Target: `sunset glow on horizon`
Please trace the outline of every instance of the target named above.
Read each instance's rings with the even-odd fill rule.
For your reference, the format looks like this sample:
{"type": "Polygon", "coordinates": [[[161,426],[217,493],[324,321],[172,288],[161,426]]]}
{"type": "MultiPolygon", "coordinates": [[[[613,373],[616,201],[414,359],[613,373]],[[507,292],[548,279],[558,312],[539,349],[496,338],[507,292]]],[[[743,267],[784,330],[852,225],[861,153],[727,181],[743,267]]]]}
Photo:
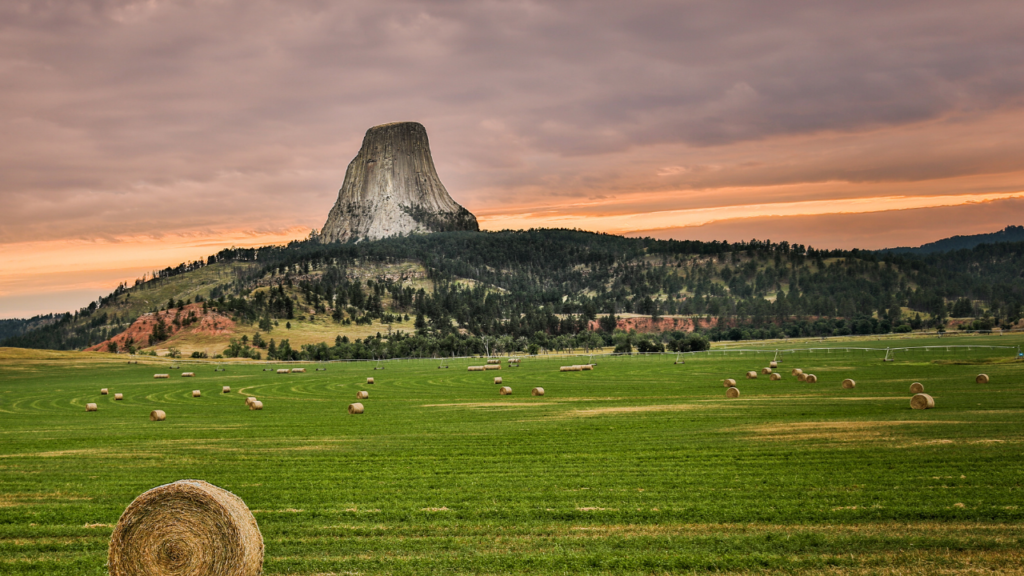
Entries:
{"type": "Polygon", "coordinates": [[[122,0],[98,4],[10,3],[0,7],[0,108],[5,138],[0,143],[0,319],[77,309],[144,273],[208,256],[224,248],[288,243],[322,227],[367,127],[410,119],[425,125],[439,176],[453,198],[476,215],[483,230],[560,227],[656,238],[790,241],[827,249],[914,246],[955,235],[992,232],[1024,221],[1024,44],[1017,29],[1024,5],[982,1],[967,10],[958,2],[815,6],[797,2],[677,3],[471,3],[290,3],[226,1],[215,3],[122,0]]]}

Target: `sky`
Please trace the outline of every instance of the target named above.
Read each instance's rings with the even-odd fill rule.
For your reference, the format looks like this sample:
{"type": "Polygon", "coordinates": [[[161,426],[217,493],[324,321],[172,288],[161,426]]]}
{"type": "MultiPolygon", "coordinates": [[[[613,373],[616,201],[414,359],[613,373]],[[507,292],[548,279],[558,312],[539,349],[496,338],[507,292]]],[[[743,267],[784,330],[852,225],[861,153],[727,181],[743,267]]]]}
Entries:
{"type": "Polygon", "coordinates": [[[410,119],[426,126],[438,175],[454,199],[476,214],[483,229],[570,227],[636,236],[738,241],[759,238],[831,248],[878,248],[925,243],[953,235],[991,232],[1024,219],[1024,2],[1012,1],[671,1],[319,1],[5,0],[0,12],[0,319],[76,309],[153,269],[203,257],[229,246],[258,246],[305,237],[323,225],[367,127],[410,119]]]}

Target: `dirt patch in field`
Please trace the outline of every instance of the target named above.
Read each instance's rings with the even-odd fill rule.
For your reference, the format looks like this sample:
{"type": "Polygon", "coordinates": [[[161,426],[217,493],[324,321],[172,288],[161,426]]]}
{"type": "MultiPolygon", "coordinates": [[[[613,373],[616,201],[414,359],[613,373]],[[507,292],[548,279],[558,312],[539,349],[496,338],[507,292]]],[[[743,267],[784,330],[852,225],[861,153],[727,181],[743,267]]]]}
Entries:
{"type": "MultiPolygon", "coordinates": [[[[476,402],[474,403],[468,402],[466,403],[432,404],[422,405],[422,407],[457,407],[473,409],[474,408],[500,408],[504,407],[515,408],[537,406],[541,404],[540,402],[476,402]]],[[[542,404],[556,404],[553,402],[545,402],[542,404]]]]}
{"type": "Polygon", "coordinates": [[[910,425],[953,424],[965,424],[969,422],[957,421],[833,421],[831,422],[806,422],[784,423],[743,427],[739,430],[750,433],[745,439],[765,441],[796,441],[819,440],[842,443],[905,439],[901,434],[898,438],[894,436],[895,428],[910,425]]]}
{"type": "Polygon", "coordinates": [[[563,416],[570,417],[583,417],[598,416],[610,414],[635,413],[646,412],[667,412],[705,409],[705,406],[690,404],[676,404],[672,405],[625,406],[598,408],[584,410],[575,410],[563,413],[563,416]]]}

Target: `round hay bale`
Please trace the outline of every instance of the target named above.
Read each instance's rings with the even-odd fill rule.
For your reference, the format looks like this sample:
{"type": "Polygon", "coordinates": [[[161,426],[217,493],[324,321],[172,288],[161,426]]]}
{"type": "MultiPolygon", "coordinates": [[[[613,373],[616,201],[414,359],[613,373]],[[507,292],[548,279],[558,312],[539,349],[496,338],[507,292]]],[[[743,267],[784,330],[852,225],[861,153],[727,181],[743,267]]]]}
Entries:
{"type": "Polygon", "coordinates": [[[772,373],[770,376],[770,380],[773,381],[779,381],[783,378],[782,377],[780,373],[772,373]]]}
{"type": "Polygon", "coordinates": [[[484,366],[484,370],[501,370],[501,365],[495,364],[489,364],[484,366]]]}
{"type": "Polygon", "coordinates": [[[756,371],[748,371],[746,374],[746,378],[749,379],[755,379],[759,376],[758,375],[756,371]]]}
{"type": "Polygon", "coordinates": [[[805,382],[810,383],[815,383],[817,382],[817,378],[815,375],[811,374],[807,374],[806,376],[805,374],[805,382]]]}
{"type": "Polygon", "coordinates": [[[512,394],[512,390],[511,388],[507,386],[502,386],[499,391],[500,395],[510,395],[512,394]]]}
{"type": "Polygon", "coordinates": [[[166,418],[166,413],[162,410],[152,410],[149,417],[150,421],[164,421],[166,418]]]}
{"type": "Polygon", "coordinates": [[[585,371],[590,371],[594,369],[594,365],[590,364],[586,364],[588,365],[583,365],[582,364],[581,369],[585,371]]]}
{"type": "Polygon", "coordinates": [[[734,379],[725,379],[723,382],[723,386],[726,388],[735,387],[736,385],[736,380],[734,379]]]}
{"type": "Polygon", "coordinates": [[[277,369],[276,372],[278,374],[289,374],[291,370],[287,369],[277,369]]]}
{"type": "Polygon", "coordinates": [[[374,384],[374,378],[370,377],[366,380],[367,385],[368,384],[374,384]]]}
{"type": "Polygon", "coordinates": [[[164,379],[169,378],[169,374],[154,374],[154,378],[157,379],[164,379]]]}
{"type": "Polygon", "coordinates": [[[565,372],[572,371],[572,367],[570,366],[561,366],[559,369],[560,372],[565,372]]]}
{"type": "Polygon", "coordinates": [[[484,371],[484,367],[482,366],[468,366],[467,370],[470,371],[484,371]]]}
{"type": "Polygon", "coordinates": [[[368,392],[366,391],[359,391],[357,394],[357,399],[368,399],[368,392]]]}
{"type": "Polygon", "coordinates": [[[107,395],[108,393],[108,389],[106,388],[102,388],[100,392],[102,396],[103,395],[107,395]]]}
{"type": "Polygon", "coordinates": [[[802,369],[796,368],[794,368],[791,372],[792,377],[793,376],[798,376],[802,374],[803,373],[802,369]]]}
{"type": "Polygon", "coordinates": [[[226,394],[231,392],[231,390],[230,386],[223,386],[222,389],[222,393],[224,393],[226,394]]]}
{"type": "Polygon", "coordinates": [[[763,368],[761,372],[762,374],[767,375],[772,374],[772,369],[769,367],[765,367],[767,368],[763,368]]]}
{"type": "Polygon", "coordinates": [[[93,412],[98,411],[98,408],[96,403],[87,403],[86,407],[86,411],[89,412],[93,412]]]}
{"type": "Polygon", "coordinates": [[[193,390],[192,393],[192,397],[197,398],[197,397],[201,397],[201,391],[199,390],[193,390]]]}
{"type": "Polygon", "coordinates": [[[841,384],[842,388],[845,389],[853,389],[856,387],[856,383],[854,380],[850,379],[844,379],[841,384]]]}
{"type": "Polygon", "coordinates": [[[498,359],[488,359],[487,362],[487,364],[500,364],[502,360],[498,359]]]}
{"type": "Polygon", "coordinates": [[[988,375],[984,374],[979,374],[976,378],[976,383],[980,384],[984,384],[989,383],[990,379],[988,375]]]}
{"type": "Polygon", "coordinates": [[[112,535],[109,547],[108,566],[110,576],[157,576],[190,575],[255,576],[262,573],[264,549],[263,539],[255,519],[243,501],[232,493],[200,480],[179,480],[150,490],[136,498],[122,514],[112,535]]]}
{"type": "Polygon", "coordinates": [[[123,394],[121,393],[117,393],[114,395],[114,399],[117,401],[123,400],[123,394]]]}
{"type": "Polygon", "coordinates": [[[353,403],[348,406],[348,410],[349,414],[362,414],[364,411],[364,406],[360,403],[353,403]]]}
{"type": "Polygon", "coordinates": [[[807,375],[802,373],[797,374],[796,376],[799,382],[806,382],[807,378],[807,375]]]}
{"type": "Polygon", "coordinates": [[[910,392],[915,394],[924,392],[924,385],[919,382],[913,382],[910,387],[910,392]]]}
{"type": "Polygon", "coordinates": [[[292,373],[305,373],[307,369],[303,368],[294,368],[289,371],[292,373]]]}
{"type": "Polygon", "coordinates": [[[910,402],[912,409],[919,410],[931,409],[935,407],[934,399],[930,395],[923,393],[918,393],[913,396],[910,402]]]}
{"type": "Polygon", "coordinates": [[[540,387],[536,387],[531,390],[531,395],[534,396],[544,396],[545,393],[544,388],[540,387]]]}
{"type": "Polygon", "coordinates": [[[737,398],[740,396],[740,392],[738,388],[734,387],[731,387],[727,389],[726,394],[727,398],[737,398]]]}
{"type": "Polygon", "coordinates": [[[252,404],[254,402],[258,401],[256,397],[247,397],[246,401],[246,405],[248,406],[252,404]]]}
{"type": "Polygon", "coordinates": [[[495,377],[494,380],[494,384],[502,384],[503,380],[502,381],[502,377],[495,377]]]}
{"type": "Polygon", "coordinates": [[[778,362],[776,361],[771,361],[769,365],[770,368],[774,369],[778,367],[778,362]]]}
{"type": "Polygon", "coordinates": [[[183,377],[194,377],[194,373],[192,372],[184,372],[180,375],[183,377]]]}
{"type": "Polygon", "coordinates": [[[257,410],[262,410],[263,408],[263,403],[260,401],[256,400],[249,404],[249,407],[250,411],[257,410]]]}

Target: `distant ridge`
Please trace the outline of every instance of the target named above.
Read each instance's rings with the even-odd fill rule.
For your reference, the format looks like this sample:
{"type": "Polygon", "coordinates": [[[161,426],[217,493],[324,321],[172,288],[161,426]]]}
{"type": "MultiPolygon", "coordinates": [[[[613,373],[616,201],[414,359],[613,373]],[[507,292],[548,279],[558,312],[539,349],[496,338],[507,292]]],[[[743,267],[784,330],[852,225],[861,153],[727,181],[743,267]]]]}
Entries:
{"type": "Polygon", "coordinates": [[[913,254],[922,255],[966,249],[970,249],[982,244],[1005,242],[1017,242],[1024,241],[1024,226],[1010,226],[998,232],[972,235],[959,235],[925,244],[919,247],[905,247],[887,248],[877,251],[882,253],[907,254],[913,254]]]}

